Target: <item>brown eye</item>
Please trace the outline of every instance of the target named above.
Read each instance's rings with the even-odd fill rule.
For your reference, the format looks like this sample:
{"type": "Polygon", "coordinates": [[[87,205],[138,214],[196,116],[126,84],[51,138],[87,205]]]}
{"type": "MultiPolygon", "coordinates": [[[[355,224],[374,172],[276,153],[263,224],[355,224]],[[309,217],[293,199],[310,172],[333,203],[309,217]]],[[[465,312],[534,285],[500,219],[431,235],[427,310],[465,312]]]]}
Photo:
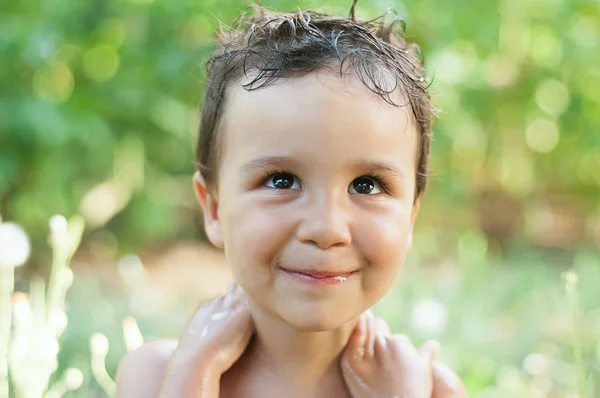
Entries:
{"type": "Polygon", "coordinates": [[[292,174],[286,173],[276,173],[267,178],[266,183],[267,186],[272,188],[279,189],[300,189],[300,186],[296,179],[292,174]]]}
{"type": "Polygon", "coordinates": [[[379,183],[372,178],[367,177],[363,176],[353,180],[349,188],[349,193],[368,194],[376,194],[382,192],[381,187],[379,183]]]}

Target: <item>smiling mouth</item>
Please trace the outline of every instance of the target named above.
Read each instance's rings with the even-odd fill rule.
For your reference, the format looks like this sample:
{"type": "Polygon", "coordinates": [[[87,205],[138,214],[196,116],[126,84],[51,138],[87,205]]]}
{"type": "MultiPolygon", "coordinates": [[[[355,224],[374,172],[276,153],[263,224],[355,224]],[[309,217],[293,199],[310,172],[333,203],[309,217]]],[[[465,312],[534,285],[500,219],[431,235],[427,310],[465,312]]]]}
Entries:
{"type": "Polygon", "coordinates": [[[297,281],[308,284],[315,285],[338,285],[343,283],[352,278],[359,270],[348,272],[332,272],[309,270],[311,271],[306,270],[298,271],[281,268],[282,272],[297,281]]]}

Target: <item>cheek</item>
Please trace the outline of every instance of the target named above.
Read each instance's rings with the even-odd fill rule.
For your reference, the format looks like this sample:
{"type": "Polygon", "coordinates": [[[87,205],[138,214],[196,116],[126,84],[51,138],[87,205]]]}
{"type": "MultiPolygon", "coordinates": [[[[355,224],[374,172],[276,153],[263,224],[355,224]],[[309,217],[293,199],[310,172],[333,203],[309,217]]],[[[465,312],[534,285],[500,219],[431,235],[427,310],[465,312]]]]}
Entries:
{"type": "Polygon", "coordinates": [[[404,257],[410,245],[410,237],[412,232],[411,211],[407,206],[400,203],[390,206],[376,213],[371,213],[368,218],[369,222],[364,224],[361,228],[361,239],[363,248],[367,253],[368,257],[373,258],[373,264],[385,264],[396,261],[397,266],[397,259],[404,257]]]}
{"type": "Polygon", "coordinates": [[[357,243],[369,266],[365,282],[371,290],[375,290],[382,295],[386,293],[393,283],[398,272],[402,266],[410,245],[410,237],[412,230],[410,212],[397,209],[370,216],[369,222],[362,227],[357,243]]]}
{"type": "Polygon", "coordinates": [[[272,270],[270,266],[276,261],[279,252],[289,238],[289,222],[281,212],[271,210],[267,211],[260,206],[249,203],[243,205],[237,204],[235,210],[224,213],[222,219],[225,241],[225,251],[228,262],[242,287],[250,288],[249,284],[256,285],[262,285],[270,282],[272,275],[272,270]]]}

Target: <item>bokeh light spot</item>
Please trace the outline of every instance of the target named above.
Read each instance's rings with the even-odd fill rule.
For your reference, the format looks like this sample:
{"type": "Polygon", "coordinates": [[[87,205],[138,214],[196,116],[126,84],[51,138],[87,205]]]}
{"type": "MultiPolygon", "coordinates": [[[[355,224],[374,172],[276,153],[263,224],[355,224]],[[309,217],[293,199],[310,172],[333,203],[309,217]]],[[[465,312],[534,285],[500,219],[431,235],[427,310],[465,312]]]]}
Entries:
{"type": "Polygon", "coordinates": [[[557,124],[551,120],[540,118],[530,123],[526,130],[526,142],[529,148],[538,153],[548,153],[555,149],[558,143],[560,134],[557,124]]]}
{"type": "Polygon", "coordinates": [[[594,48],[600,43],[600,20],[597,19],[590,16],[585,16],[577,19],[573,24],[570,30],[571,39],[578,45],[585,48],[594,48]]]}
{"type": "Polygon", "coordinates": [[[112,18],[107,20],[103,22],[99,29],[99,34],[103,42],[111,44],[118,48],[122,45],[126,37],[126,30],[125,25],[122,20],[116,18],[112,18]]]}
{"type": "Polygon", "coordinates": [[[210,21],[203,15],[192,15],[178,30],[178,41],[188,48],[195,49],[208,44],[207,38],[211,29],[210,21]]]}
{"type": "Polygon", "coordinates": [[[519,71],[515,62],[510,58],[497,55],[496,56],[492,56],[487,60],[485,72],[485,76],[486,80],[490,86],[499,88],[511,86],[516,80],[519,71]]]}
{"type": "Polygon", "coordinates": [[[561,62],[563,55],[562,43],[552,32],[549,28],[545,29],[541,29],[533,35],[531,49],[531,56],[534,62],[543,66],[553,67],[557,65],[561,62]]]}
{"type": "Polygon", "coordinates": [[[89,50],[84,54],[83,63],[85,74],[91,79],[100,82],[104,82],[113,78],[117,71],[119,66],[119,56],[113,47],[106,45],[100,45],[89,50]]]}
{"type": "Polygon", "coordinates": [[[559,81],[550,79],[541,83],[536,92],[536,102],[539,107],[550,116],[558,116],[565,111],[569,103],[569,92],[565,85],[559,81]]]}
{"type": "Polygon", "coordinates": [[[38,97],[48,102],[59,103],[65,102],[71,96],[74,86],[74,77],[67,65],[61,62],[56,63],[43,67],[37,70],[33,78],[33,89],[38,97]]]}

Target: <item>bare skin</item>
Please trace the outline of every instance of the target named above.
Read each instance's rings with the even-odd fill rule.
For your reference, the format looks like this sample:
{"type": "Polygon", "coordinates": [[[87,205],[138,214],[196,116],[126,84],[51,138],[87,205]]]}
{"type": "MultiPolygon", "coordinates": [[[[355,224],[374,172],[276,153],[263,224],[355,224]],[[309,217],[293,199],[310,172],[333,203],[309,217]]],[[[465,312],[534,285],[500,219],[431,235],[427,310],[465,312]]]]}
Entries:
{"type": "Polygon", "coordinates": [[[227,293],[196,312],[188,323],[176,349],[170,360],[164,376],[164,381],[159,396],[163,398],[174,397],[219,397],[219,381],[221,377],[240,357],[244,352],[254,332],[254,325],[248,307],[247,299],[240,287],[236,283],[232,282],[227,293]]]}
{"type": "Polygon", "coordinates": [[[466,398],[466,393],[459,378],[443,364],[432,361],[439,346],[435,342],[426,343],[418,352],[405,335],[391,335],[385,321],[375,318],[370,311],[360,316],[343,351],[323,380],[318,391],[309,392],[282,382],[280,377],[252,362],[252,351],[258,348],[258,335],[251,344],[251,337],[255,330],[243,291],[233,284],[228,293],[201,307],[194,315],[186,327],[180,340],[160,340],[147,343],[141,348],[126,355],[119,366],[116,397],[141,398],[158,397],[162,398],[275,397],[285,393],[286,397],[359,397],[466,398]]]}
{"type": "Polygon", "coordinates": [[[357,324],[342,357],[341,365],[344,378],[351,392],[352,398],[385,397],[417,397],[430,398],[433,389],[432,372],[433,361],[439,347],[437,342],[431,341],[427,343],[418,352],[406,335],[392,335],[386,322],[375,317],[370,310],[360,316],[357,324]]]}

